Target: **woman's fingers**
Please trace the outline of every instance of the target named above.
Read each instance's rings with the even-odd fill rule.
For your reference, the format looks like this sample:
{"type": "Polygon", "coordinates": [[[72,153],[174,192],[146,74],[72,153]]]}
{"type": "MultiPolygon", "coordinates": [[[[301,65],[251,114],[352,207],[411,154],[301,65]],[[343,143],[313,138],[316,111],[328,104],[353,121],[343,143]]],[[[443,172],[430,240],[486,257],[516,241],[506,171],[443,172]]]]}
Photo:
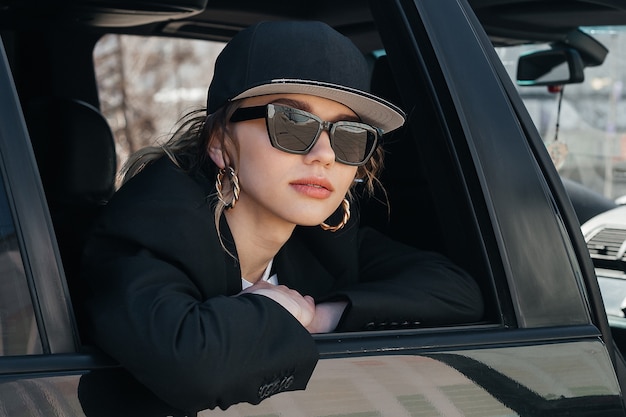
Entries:
{"type": "Polygon", "coordinates": [[[261,280],[243,291],[241,293],[251,293],[265,296],[277,302],[293,315],[305,328],[313,321],[315,314],[315,303],[313,298],[307,295],[303,296],[295,290],[283,285],[274,285],[261,280]]]}

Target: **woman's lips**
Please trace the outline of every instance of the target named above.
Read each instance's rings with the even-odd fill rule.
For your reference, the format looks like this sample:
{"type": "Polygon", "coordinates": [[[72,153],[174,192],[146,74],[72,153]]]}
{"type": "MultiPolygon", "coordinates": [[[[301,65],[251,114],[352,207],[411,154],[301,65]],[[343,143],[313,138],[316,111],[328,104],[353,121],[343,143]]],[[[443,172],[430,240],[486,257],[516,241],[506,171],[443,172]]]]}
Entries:
{"type": "Polygon", "coordinates": [[[313,198],[323,199],[328,197],[332,194],[333,188],[331,184],[327,181],[322,179],[301,179],[291,182],[290,184],[297,192],[313,198]]]}

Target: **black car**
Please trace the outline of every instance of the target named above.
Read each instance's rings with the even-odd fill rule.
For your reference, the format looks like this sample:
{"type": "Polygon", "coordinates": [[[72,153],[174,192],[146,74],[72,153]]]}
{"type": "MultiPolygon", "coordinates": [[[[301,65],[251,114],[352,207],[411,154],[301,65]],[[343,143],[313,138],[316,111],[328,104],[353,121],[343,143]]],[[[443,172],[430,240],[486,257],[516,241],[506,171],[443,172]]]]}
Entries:
{"type": "MultiPolygon", "coordinates": [[[[382,323],[365,331],[315,335],[321,359],[305,391],[276,394],[257,405],[239,404],[224,410],[205,410],[198,415],[264,416],[626,416],[622,392],[626,383],[624,361],[612,335],[594,267],[573,203],[519,92],[494,47],[558,40],[582,23],[552,24],[561,14],[542,15],[566,7],[562,1],[362,0],[301,2],[242,0],[77,0],[60,2],[0,0],[0,187],[0,416],[170,416],[179,415],[79,334],[81,286],[77,276],[81,247],[91,222],[116,189],[116,173],[126,151],[133,150],[131,136],[132,97],[117,87],[124,84],[144,84],[155,102],[173,96],[151,77],[134,77],[107,85],[100,60],[107,54],[124,55],[124,45],[106,36],[141,36],[145,49],[150,41],[164,48],[169,38],[205,43],[226,41],[244,27],[263,19],[321,19],[355,41],[372,64],[372,90],[400,106],[409,115],[406,127],[384,140],[387,167],[382,180],[388,193],[389,208],[376,199],[361,201],[362,221],[409,245],[441,252],[473,274],[485,297],[485,313],[482,321],[453,326],[408,328],[397,323],[382,323]]],[[[571,1],[564,16],[584,16],[588,24],[626,24],[626,7],[621,1],[571,1]]],[[[139,131],[158,137],[161,128],[142,115],[139,131]]],[[[133,56],[125,63],[155,68],[160,64],[133,56]]],[[[172,50],[184,56],[182,45],[172,50]]]]}

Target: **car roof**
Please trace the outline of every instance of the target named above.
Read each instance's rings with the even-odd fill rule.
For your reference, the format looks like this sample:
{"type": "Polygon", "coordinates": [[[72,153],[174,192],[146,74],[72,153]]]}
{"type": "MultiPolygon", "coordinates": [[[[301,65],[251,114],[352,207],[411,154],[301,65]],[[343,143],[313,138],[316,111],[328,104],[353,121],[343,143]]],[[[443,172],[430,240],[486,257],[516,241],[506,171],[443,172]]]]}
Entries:
{"type": "MultiPolygon", "coordinates": [[[[312,19],[324,21],[351,38],[364,50],[375,50],[381,46],[367,0],[321,0],[296,2],[289,0],[101,0],[37,0],[26,2],[19,0],[2,0],[0,7],[0,26],[17,28],[38,27],[42,24],[59,26],[80,25],[91,31],[130,33],[142,35],[161,35],[223,40],[227,40],[242,28],[260,20],[289,19],[312,19]]],[[[469,0],[470,4],[496,46],[561,39],[569,32],[580,26],[613,25],[626,24],[626,2],[618,0],[469,0]]]]}
{"type": "Polygon", "coordinates": [[[470,0],[472,7],[495,46],[502,46],[533,42],[544,42],[565,40],[570,32],[582,26],[595,26],[622,25],[626,24],[626,3],[622,0],[572,0],[568,1],[548,0],[470,0]]]}

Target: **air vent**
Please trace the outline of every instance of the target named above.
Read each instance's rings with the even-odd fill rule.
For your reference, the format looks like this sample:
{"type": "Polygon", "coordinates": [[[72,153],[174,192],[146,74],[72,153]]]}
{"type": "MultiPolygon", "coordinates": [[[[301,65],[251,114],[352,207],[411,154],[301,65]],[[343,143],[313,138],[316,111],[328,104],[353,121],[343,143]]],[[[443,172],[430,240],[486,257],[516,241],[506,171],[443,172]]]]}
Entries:
{"type": "Polygon", "coordinates": [[[590,254],[592,258],[597,259],[616,260],[621,253],[621,249],[626,239],[626,229],[605,228],[593,236],[587,243],[590,254]]]}

